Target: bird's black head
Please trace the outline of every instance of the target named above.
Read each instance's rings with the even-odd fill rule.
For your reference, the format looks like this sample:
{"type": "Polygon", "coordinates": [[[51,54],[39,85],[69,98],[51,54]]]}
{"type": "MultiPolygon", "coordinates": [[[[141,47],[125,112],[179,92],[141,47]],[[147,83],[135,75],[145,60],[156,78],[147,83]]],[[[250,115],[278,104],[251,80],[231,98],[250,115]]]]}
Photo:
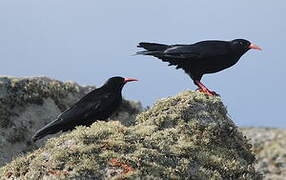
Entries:
{"type": "Polygon", "coordinates": [[[248,50],[253,49],[262,50],[261,48],[254,44],[253,44],[247,40],[243,39],[236,39],[229,42],[231,43],[231,47],[233,50],[235,52],[240,55],[242,55],[248,51],[248,50]]]}
{"type": "Polygon", "coordinates": [[[134,81],[138,81],[137,79],[129,78],[125,78],[118,76],[114,77],[112,77],[108,79],[104,85],[104,87],[113,88],[111,89],[117,90],[121,90],[126,83],[129,82],[134,81]]]}

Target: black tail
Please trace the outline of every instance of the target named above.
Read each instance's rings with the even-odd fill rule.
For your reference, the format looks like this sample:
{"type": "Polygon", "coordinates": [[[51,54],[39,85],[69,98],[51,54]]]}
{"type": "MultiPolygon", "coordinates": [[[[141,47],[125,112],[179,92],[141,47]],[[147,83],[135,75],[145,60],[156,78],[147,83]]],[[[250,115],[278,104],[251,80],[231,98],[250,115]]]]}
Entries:
{"type": "Polygon", "coordinates": [[[62,130],[60,125],[58,124],[57,120],[54,121],[48,124],[36,132],[32,138],[32,141],[35,142],[40,139],[50,134],[54,134],[62,130]]]}
{"type": "Polygon", "coordinates": [[[162,54],[169,46],[164,44],[152,43],[144,42],[140,42],[138,46],[137,47],[143,48],[147,51],[140,51],[135,54],[148,55],[154,55],[154,56],[162,54]]]}
{"type": "Polygon", "coordinates": [[[149,51],[163,51],[167,49],[168,47],[168,45],[155,43],[142,42],[141,41],[137,47],[140,47],[145,49],[149,51]]]}

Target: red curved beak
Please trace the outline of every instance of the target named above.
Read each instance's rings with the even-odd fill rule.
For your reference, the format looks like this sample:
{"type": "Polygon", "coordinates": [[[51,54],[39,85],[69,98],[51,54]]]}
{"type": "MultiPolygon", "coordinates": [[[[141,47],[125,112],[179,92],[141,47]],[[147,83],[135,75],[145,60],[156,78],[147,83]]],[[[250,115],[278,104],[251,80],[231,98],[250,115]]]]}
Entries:
{"type": "Polygon", "coordinates": [[[251,49],[263,50],[260,48],[260,47],[252,43],[249,45],[250,50],[251,49]]]}
{"type": "Polygon", "coordinates": [[[139,81],[137,79],[131,78],[124,78],[124,81],[125,83],[133,81],[139,81]]]}

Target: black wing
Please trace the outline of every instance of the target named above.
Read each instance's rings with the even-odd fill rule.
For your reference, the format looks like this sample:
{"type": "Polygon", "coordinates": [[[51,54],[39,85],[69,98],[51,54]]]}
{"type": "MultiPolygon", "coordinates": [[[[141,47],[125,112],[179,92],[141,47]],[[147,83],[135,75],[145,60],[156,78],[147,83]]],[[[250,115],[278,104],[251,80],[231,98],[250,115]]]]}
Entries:
{"type": "Polygon", "coordinates": [[[36,132],[32,139],[34,141],[35,141],[49,134],[53,134],[58,132],[62,130],[64,131],[72,129],[76,126],[82,124],[84,125],[86,118],[93,115],[93,117],[96,113],[101,112],[110,105],[111,105],[115,98],[113,94],[111,93],[106,93],[102,94],[99,90],[94,90],[85,96],[68,109],[59,115],[56,120],[53,121],[42,128],[36,132]]]}
{"type": "Polygon", "coordinates": [[[115,98],[112,93],[102,93],[99,91],[94,90],[94,91],[89,93],[68,109],[58,116],[58,120],[59,120],[61,124],[66,124],[75,123],[75,121],[80,121],[81,119],[85,119],[91,116],[100,112],[104,111],[105,108],[108,108],[109,105],[111,105],[115,98]]]}
{"type": "Polygon", "coordinates": [[[225,55],[229,52],[229,43],[225,41],[204,41],[189,45],[173,45],[166,49],[163,53],[163,54],[176,57],[180,59],[197,59],[208,58],[216,56],[225,55]]]}

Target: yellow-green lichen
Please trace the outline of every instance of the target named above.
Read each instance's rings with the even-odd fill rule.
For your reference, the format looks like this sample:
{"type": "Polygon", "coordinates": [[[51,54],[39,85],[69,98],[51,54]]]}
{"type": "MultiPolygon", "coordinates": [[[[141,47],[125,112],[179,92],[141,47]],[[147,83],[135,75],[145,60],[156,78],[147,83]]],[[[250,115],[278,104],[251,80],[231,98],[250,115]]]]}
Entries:
{"type": "Polygon", "coordinates": [[[242,132],[248,137],[253,145],[253,150],[256,155],[257,159],[257,163],[255,167],[258,171],[262,172],[264,176],[264,179],[268,180],[273,179],[285,179],[286,175],[286,129],[270,128],[241,128],[242,132]]]}
{"type": "Polygon", "coordinates": [[[68,107],[67,103],[65,103],[61,100],[70,94],[79,93],[80,90],[76,84],[68,82],[66,83],[54,80],[51,80],[47,78],[20,78],[8,77],[4,76],[0,78],[0,128],[6,128],[12,125],[13,123],[9,117],[17,115],[13,110],[14,107],[20,106],[24,107],[28,104],[37,104],[41,105],[45,98],[51,98],[62,111],[68,107]]]}
{"type": "Polygon", "coordinates": [[[261,179],[261,175],[254,170],[255,156],[250,150],[251,146],[247,140],[228,117],[227,112],[219,97],[210,97],[200,93],[186,91],[176,96],[158,101],[151,109],[138,115],[134,124],[127,127],[117,121],[101,122],[96,122],[90,127],[79,127],[70,133],[51,139],[40,149],[16,160],[7,165],[0,170],[0,175],[7,178],[16,178],[27,179],[31,176],[35,179],[48,178],[62,178],[66,179],[77,178],[133,179],[139,177],[143,179],[233,179],[261,179]]]}

